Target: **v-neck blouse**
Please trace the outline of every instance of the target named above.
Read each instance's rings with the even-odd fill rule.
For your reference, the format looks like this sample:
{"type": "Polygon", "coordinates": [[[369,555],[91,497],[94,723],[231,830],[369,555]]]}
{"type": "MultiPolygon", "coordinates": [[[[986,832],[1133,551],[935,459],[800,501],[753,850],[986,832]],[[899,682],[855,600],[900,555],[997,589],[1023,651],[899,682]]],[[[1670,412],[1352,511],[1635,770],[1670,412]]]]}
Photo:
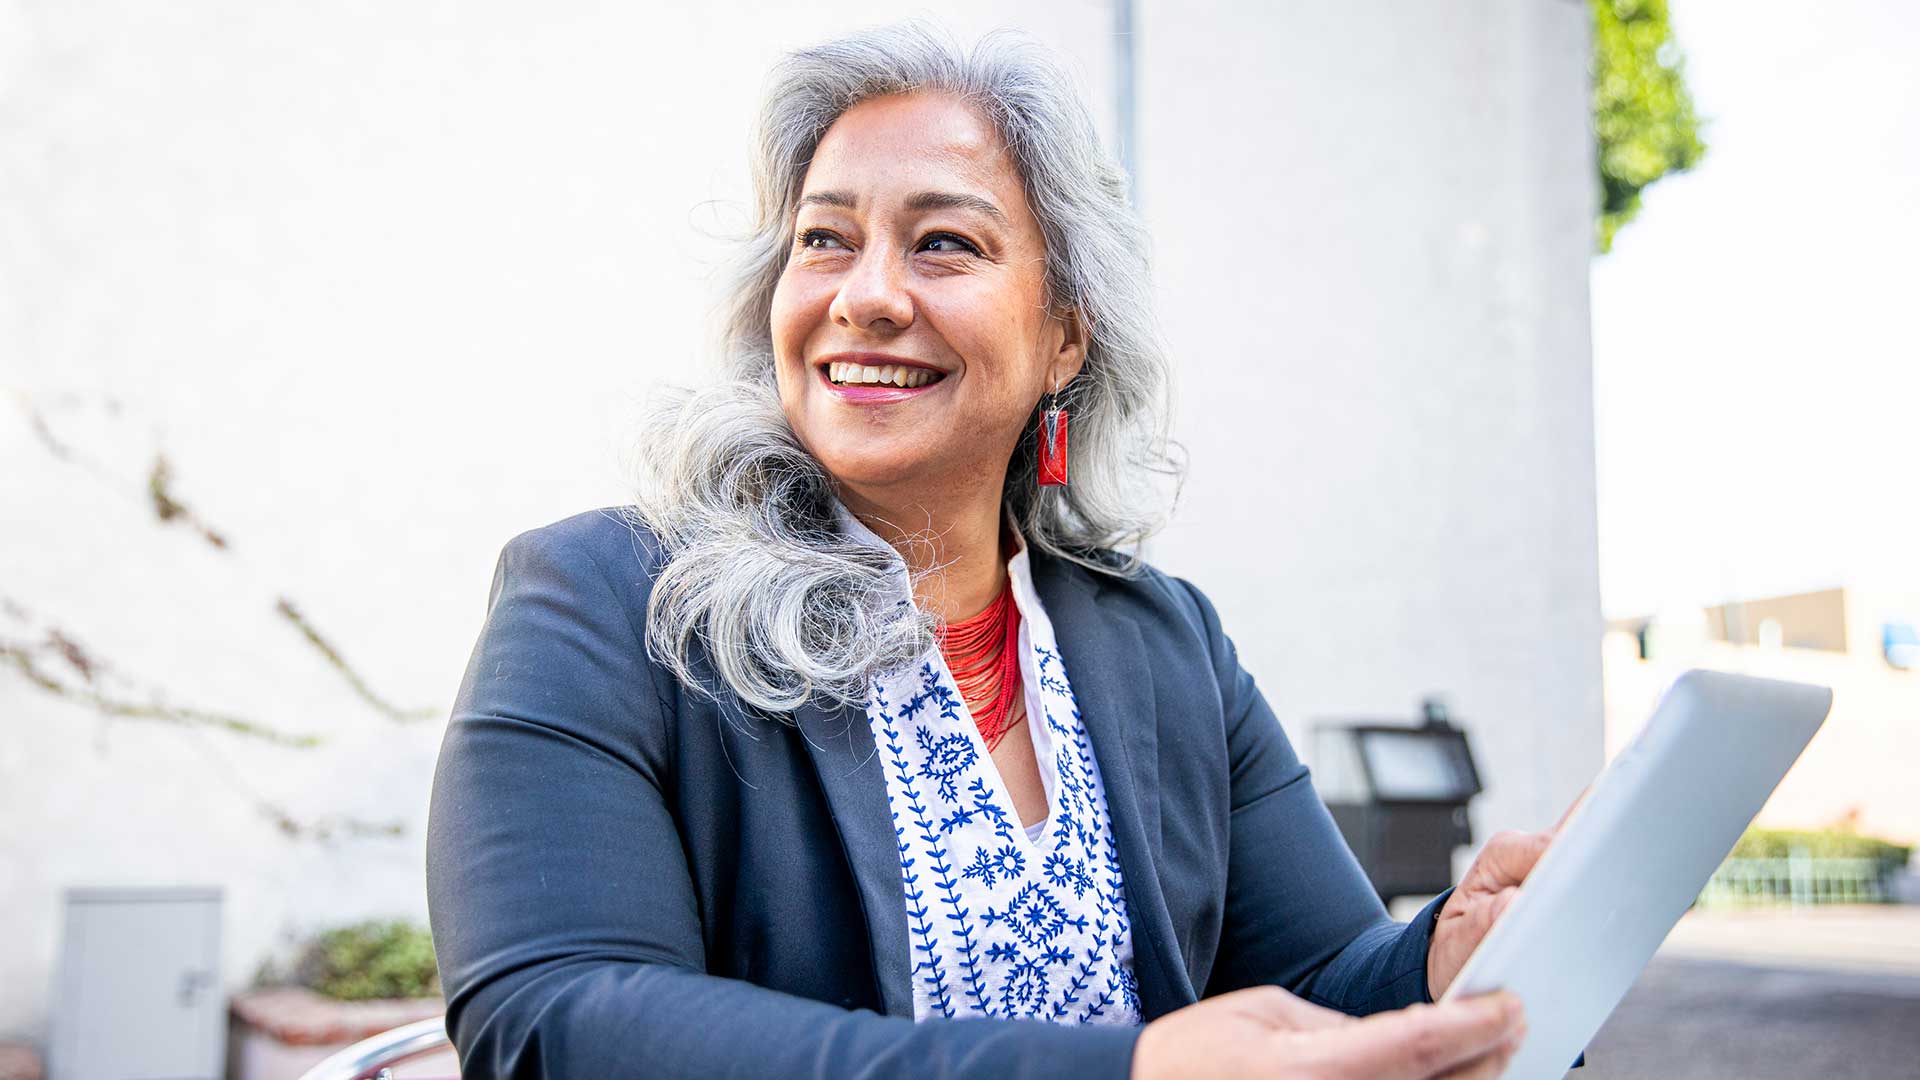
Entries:
{"type": "MultiPolygon", "coordinates": [[[[1049,622],[1032,582],[1026,541],[1009,515],[1017,550],[1008,563],[1010,587],[1023,620],[1018,639],[1027,724],[1047,799],[1047,817],[1025,828],[937,646],[899,670],[871,679],[866,711],[882,761],[901,867],[916,1020],[984,1016],[1038,1019],[1064,1024],[1140,1024],[1141,1017],[1124,883],[1101,777],[1049,622]]],[[[836,515],[842,534],[892,552],[889,546],[837,502],[836,515]]],[[[913,600],[905,561],[897,569],[902,604],[913,600]]]]}

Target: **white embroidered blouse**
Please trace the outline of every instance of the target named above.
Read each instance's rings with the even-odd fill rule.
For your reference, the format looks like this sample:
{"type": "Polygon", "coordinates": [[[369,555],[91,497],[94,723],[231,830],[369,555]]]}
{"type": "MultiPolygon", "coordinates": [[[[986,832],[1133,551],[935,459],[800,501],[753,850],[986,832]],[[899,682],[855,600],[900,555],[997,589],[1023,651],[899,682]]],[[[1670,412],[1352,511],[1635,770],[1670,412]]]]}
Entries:
{"type": "MultiPolygon", "coordinates": [[[[1065,1024],[1140,1024],[1141,1018],[1123,879],[1101,779],[1049,621],[1032,583],[1027,545],[1009,517],[1019,550],[1007,563],[1015,601],[1023,619],[1018,644],[1028,726],[1048,801],[1048,817],[1023,829],[1007,790],[937,647],[906,667],[871,681],[867,712],[882,763],[898,844],[910,942],[915,1018],[988,1016],[1038,1019],[1065,1024]]],[[[885,548],[889,545],[836,503],[842,533],[885,548]]],[[[898,577],[905,604],[913,601],[904,561],[898,577]]]]}

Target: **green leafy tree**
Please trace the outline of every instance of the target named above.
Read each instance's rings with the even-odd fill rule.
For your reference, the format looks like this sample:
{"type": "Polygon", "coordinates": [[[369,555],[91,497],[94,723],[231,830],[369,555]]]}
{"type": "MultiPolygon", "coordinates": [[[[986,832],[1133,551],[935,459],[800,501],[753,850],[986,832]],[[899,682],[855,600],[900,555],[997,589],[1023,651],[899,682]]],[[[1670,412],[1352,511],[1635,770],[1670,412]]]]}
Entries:
{"type": "Polygon", "coordinates": [[[1602,204],[1597,226],[1597,250],[1609,251],[1617,231],[1638,214],[1643,190],[1666,175],[1690,169],[1700,161],[1706,148],[1699,136],[1699,122],[1684,79],[1683,59],[1670,29],[1667,0],[1590,0],[1594,17],[1593,58],[1593,109],[1602,204]]]}

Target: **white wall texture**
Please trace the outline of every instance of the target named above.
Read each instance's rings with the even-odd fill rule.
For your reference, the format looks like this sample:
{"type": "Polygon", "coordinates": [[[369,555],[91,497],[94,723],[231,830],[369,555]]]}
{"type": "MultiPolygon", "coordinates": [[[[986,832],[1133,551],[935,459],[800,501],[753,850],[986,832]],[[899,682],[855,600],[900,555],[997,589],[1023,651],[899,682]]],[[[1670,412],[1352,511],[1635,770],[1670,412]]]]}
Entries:
{"type": "Polygon", "coordinates": [[[1156,242],[1163,317],[1182,373],[1180,437],[1190,446],[1192,471],[1181,516],[1154,553],[1217,598],[1225,625],[1298,745],[1315,717],[1366,715],[1412,717],[1423,694],[1442,694],[1473,735],[1488,790],[1474,810],[1478,829],[1549,827],[1602,762],[1602,738],[1592,399],[1587,291],[1593,201],[1587,111],[1587,5],[1575,0],[1514,0],[1485,4],[1243,5],[1150,0],[1140,14],[1141,200],[1156,242]]]}
{"type": "MultiPolygon", "coordinates": [[[[898,14],[886,3],[522,6],[0,0],[0,381],[10,398],[0,417],[0,761],[0,1038],[44,1038],[65,886],[212,883],[227,890],[225,978],[237,990],[288,935],[371,915],[423,916],[422,838],[432,761],[504,541],[520,530],[621,498],[633,407],[655,381],[697,379],[714,258],[746,192],[745,142],[763,73],[779,50],[898,14]],[[200,722],[206,712],[325,740],[301,750],[200,722]],[[362,691],[274,608],[283,596],[340,652],[362,691]],[[160,455],[185,515],[161,521],[148,482],[160,455]],[[184,722],[107,715],[109,702],[184,712],[184,722]]],[[[1586,284],[1590,189],[1585,120],[1584,5],[1568,0],[1442,5],[1212,5],[1146,0],[1138,9],[1139,163],[1194,470],[1177,526],[1153,546],[1155,560],[1207,588],[1297,744],[1316,715],[1408,714],[1421,693],[1444,692],[1474,729],[1489,782],[1480,828],[1543,826],[1600,763],[1602,743],[1586,284]]],[[[1107,4],[994,2],[926,8],[965,37],[996,24],[1022,25],[1069,54],[1106,125],[1113,121],[1111,12],[1107,4]]]]}

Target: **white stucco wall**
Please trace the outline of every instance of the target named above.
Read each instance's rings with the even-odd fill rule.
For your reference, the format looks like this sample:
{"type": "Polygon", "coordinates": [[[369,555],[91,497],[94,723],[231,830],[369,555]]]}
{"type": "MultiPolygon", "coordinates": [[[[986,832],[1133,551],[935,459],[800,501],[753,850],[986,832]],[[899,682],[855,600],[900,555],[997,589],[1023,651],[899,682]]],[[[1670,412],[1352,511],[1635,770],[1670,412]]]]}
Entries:
{"type": "MultiPolygon", "coordinates": [[[[115,700],[215,711],[327,740],[309,751],[202,727],[118,718],[48,693],[14,665],[0,681],[0,1037],[44,1037],[64,886],[211,883],[227,889],[226,979],[236,989],[285,935],[373,914],[424,915],[421,841],[433,752],[484,606],[495,554],[516,531],[619,499],[632,408],[654,380],[690,377],[711,296],[705,276],[744,189],[745,140],[762,75],[778,50],[894,14],[884,3],[603,6],[250,4],[185,6],[0,2],[0,381],[12,399],[0,413],[0,637],[66,686],[87,684],[48,642],[56,630],[97,662],[92,688],[115,700]],[[274,611],[289,597],[379,699],[424,718],[389,718],[274,611]],[[147,475],[164,453],[174,496],[229,542],[225,550],[154,513],[147,475]],[[399,824],[399,837],[349,837],[344,820],[399,824]],[[265,806],[335,837],[287,836],[265,806]]],[[[1599,763],[1601,737],[1585,293],[1586,183],[1582,20],[1572,0],[1512,0],[1465,17],[1375,2],[1278,14],[1149,3],[1140,7],[1140,158],[1195,469],[1180,525],[1154,548],[1159,561],[1208,587],[1284,720],[1359,710],[1404,713],[1424,690],[1446,690],[1475,729],[1493,782],[1481,824],[1533,824],[1599,763]]],[[[1068,53],[1110,123],[1110,11],[1104,3],[936,5],[963,36],[1001,22],[1025,25],[1068,53]]]]}
{"type": "Polygon", "coordinates": [[[1304,752],[1313,717],[1413,717],[1422,695],[1441,693],[1472,732],[1488,791],[1474,809],[1478,830],[1547,827],[1602,762],[1602,724],[1587,271],[1592,231],[1586,76],[1587,6],[1572,0],[1505,0],[1492,4],[1271,6],[1151,1],[1140,13],[1141,199],[1156,242],[1163,317],[1183,375],[1179,434],[1190,450],[1191,473],[1177,525],[1156,544],[1156,560],[1209,590],[1248,667],[1304,752]]]}

